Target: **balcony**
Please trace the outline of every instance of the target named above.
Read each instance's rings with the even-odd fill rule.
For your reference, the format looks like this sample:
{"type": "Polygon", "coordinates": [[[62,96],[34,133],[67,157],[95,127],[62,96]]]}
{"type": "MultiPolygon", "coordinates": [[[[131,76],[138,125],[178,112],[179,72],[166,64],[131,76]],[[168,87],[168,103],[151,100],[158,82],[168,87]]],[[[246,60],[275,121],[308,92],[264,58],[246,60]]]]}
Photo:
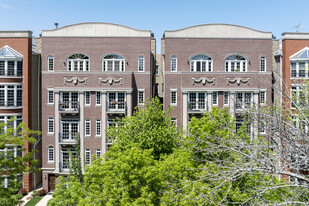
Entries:
{"type": "Polygon", "coordinates": [[[68,102],[59,101],[59,112],[65,114],[75,114],[79,113],[79,102],[75,101],[66,101],[68,102]]]}
{"type": "Polygon", "coordinates": [[[69,173],[70,169],[70,165],[71,166],[69,162],[59,162],[59,171],[65,173],[69,173]]]}
{"type": "Polygon", "coordinates": [[[106,105],[107,113],[118,113],[122,114],[127,112],[126,111],[127,106],[125,101],[108,101],[106,105]]]}
{"type": "Polygon", "coordinates": [[[22,107],[22,100],[14,101],[6,101],[0,100],[0,107],[22,107]]]}
{"type": "Polygon", "coordinates": [[[65,132],[67,133],[59,133],[59,143],[62,144],[77,144],[77,139],[76,141],[75,137],[79,138],[79,133],[65,132]]]}
{"type": "Polygon", "coordinates": [[[188,102],[188,113],[203,113],[207,111],[208,111],[208,107],[207,102],[203,101],[190,101],[192,102],[188,102]]]}

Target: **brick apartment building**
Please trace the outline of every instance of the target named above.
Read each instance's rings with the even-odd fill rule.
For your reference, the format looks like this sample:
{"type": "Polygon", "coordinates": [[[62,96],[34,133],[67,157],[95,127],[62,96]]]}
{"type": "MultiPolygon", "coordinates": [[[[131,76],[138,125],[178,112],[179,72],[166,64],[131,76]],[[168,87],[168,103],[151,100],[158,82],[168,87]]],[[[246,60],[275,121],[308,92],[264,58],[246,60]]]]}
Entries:
{"type": "Polygon", "coordinates": [[[137,105],[143,105],[146,98],[150,97],[152,93],[152,84],[155,70],[153,69],[155,49],[155,42],[149,30],[139,30],[120,25],[105,23],[82,23],[51,30],[43,30],[42,35],[42,152],[43,156],[42,163],[43,188],[49,191],[54,190],[56,178],[60,175],[67,175],[69,171],[70,157],[69,153],[75,154],[76,141],[74,137],[78,137],[80,141],[80,154],[82,161],[82,170],[90,163],[92,155],[100,156],[106,152],[111,144],[106,138],[105,129],[110,125],[115,124],[114,120],[125,115],[131,115],[137,105]]]}
{"type": "MultiPolygon", "coordinates": [[[[38,90],[39,86],[39,64],[34,63],[39,59],[37,54],[32,52],[32,31],[1,31],[0,34],[0,122],[7,123],[13,117],[16,119],[8,124],[16,129],[20,122],[25,122],[27,127],[34,130],[39,130],[40,128],[39,106],[38,97],[40,91],[38,90]],[[36,83],[36,87],[33,87],[32,83],[36,83]]],[[[28,192],[35,188],[41,181],[40,171],[39,173],[20,174],[19,178],[23,178],[23,186],[28,192]]],[[[25,150],[24,152],[32,151],[33,145],[27,142],[24,146],[25,150]]],[[[16,149],[13,155],[22,155],[20,150],[16,149]]],[[[4,185],[6,185],[8,180],[4,179],[4,185]]],[[[40,153],[35,156],[39,159],[40,153]]],[[[40,150],[40,147],[34,149],[40,150]]],[[[38,167],[41,166],[39,161],[38,167]]]]}
{"type": "MultiPolygon", "coordinates": [[[[220,24],[205,24],[172,31],[165,31],[165,35],[162,39],[162,54],[164,58],[164,107],[171,106],[174,108],[171,114],[173,120],[177,122],[177,125],[186,128],[188,123],[193,116],[200,118],[205,111],[210,111],[212,107],[227,108],[230,113],[236,118],[236,127],[239,127],[244,120],[240,113],[246,106],[259,105],[264,105],[272,103],[272,88],[271,84],[272,76],[272,33],[260,31],[236,25],[220,24]]],[[[259,130],[251,125],[248,125],[248,131],[252,135],[256,135],[259,130]]],[[[266,132],[261,129],[260,133],[266,132]]]]}

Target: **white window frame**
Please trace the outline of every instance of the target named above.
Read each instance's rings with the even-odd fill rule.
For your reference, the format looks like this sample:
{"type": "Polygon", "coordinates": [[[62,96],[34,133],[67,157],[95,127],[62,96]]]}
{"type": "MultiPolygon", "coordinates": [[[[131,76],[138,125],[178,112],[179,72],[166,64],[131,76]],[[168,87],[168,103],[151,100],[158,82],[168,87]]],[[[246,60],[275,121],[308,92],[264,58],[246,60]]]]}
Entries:
{"type": "Polygon", "coordinates": [[[176,55],[172,55],[171,58],[171,72],[177,72],[177,56],[176,55]]]}
{"type": "Polygon", "coordinates": [[[177,117],[171,117],[171,122],[175,124],[177,127],[177,117]]]}
{"type": "Polygon", "coordinates": [[[143,55],[139,55],[141,56],[138,56],[138,72],[144,72],[145,70],[145,59],[143,55]]]}
{"type": "Polygon", "coordinates": [[[85,106],[90,106],[91,104],[91,92],[90,91],[86,91],[84,94],[85,98],[85,106]]]}
{"type": "Polygon", "coordinates": [[[98,92],[97,90],[96,95],[96,105],[99,105],[97,106],[101,105],[101,92],[98,92]]]}
{"type": "Polygon", "coordinates": [[[47,90],[47,104],[49,105],[53,105],[54,103],[54,91],[52,90],[47,90]],[[52,95],[49,94],[52,93],[52,95]]]}
{"type": "Polygon", "coordinates": [[[229,55],[225,60],[225,71],[228,72],[247,72],[248,68],[248,62],[247,60],[244,56],[240,55],[229,55]],[[237,71],[237,66],[239,62],[239,71],[237,71]],[[242,59],[236,59],[239,58],[244,58],[244,60],[242,59]],[[245,71],[243,71],[243,70],[245,66],[245,71]],[[229,59],[229,58],[233,58],[234,59],[229,59]],[[233,68],[232,66],[233,64],[233,68]]]}
{"type": "Polygon", "coordinates": [[[158,76],[159,74],[159,65],[156,65],[155,70],[156,75],[158,76]]]}
{"type": "Polygon", "coordinates": [[[23,72],[22,69],[23,71],[23,59],[15,59],[17,58],[11,59],[6,59],[0,58],[0,62],[3,62],[4,64],[3,70],[4,68],[3,72],[0,72],[0,77],[6,76],[8,77],[13,76],[17,77],[21,77],[23,72]],[[9,62],[14,62],[14,75],[9,75],[9,62]],[[21,70],[19,74],[19,65],[17,64],[21,64],[21,68],[20,68],[21,70]]]}
{"type": "Polygon", "coordinates": [[[266,64],[266,57],[265,56],[261,56],[260,59],[260,72],[266,72],[266,67],[267,69],[266,64]],[[264,69],[263,67],[264,65],[264,69]]]}
{"type": "Polygon", "coordinates": [[[206,55],[202,54],[199,54],[192,57],[191,56],[190,63],[190,71],[193,72],[212,72],[213,70],[213,62],[212,58],[206,55]],[[196,71],[198,70],[198,65],[200,65],[200,71],[196,71]],[[205,68],[203,70],[203,66],[204,64],[205,68]]]}
{"type": "Polygon", "coordinates": [[[23,107],[23,91],[22,84],[9,84],[3,85],[5,84],[0,84],[0,91],[3,91],[4,96],[3,100],[0,100],[0,107],[23,107]],[[9,101],[9,92],[10,92],[13,91],[13,105],[12,103],[11,105],[12,101],[9,101]],[[9,88],[9,87],[13,87],[14,88],[9,88]]]}
{"type": "Polygon", "coordinates": [[[298,78],[309,78],[309,71],[308,73],[309,65],[309,61],[307,60],[299,61],[301,60],[290,60],[290,66],[291,78],[295,79],[298,78]],[[305,63],[304,76],[300,76],[300,68],[299,64],[301,63],[305,63]],[[292,64],[295,64],[295,75],[293,75],[292,68],[292,64]]]}
{"type": "Polygon", "coordinates": [[[124,72],[125,70],[125,58],[122,56],[118,54],[108,54],[110,55],[105,55],[102,59],[102,71],[109,72],[124,72]],[[119,62],[119,71],[115,71],[115,62],[119,62]],[[111,62],[112,62],[112,70],[109,71],[108,68],[108,63],[111,62]],[[105,58],[110,57],[107,59],[105,58]]]}
{"type": "Polygon", "coordinates": [[[212,105],[217,106],[218,106],[218,92],[216,91],[215,90],[212,94],[212,105]]]}
{"type": "MultiPolygon", "coordinates": [[[[291,100],[292,98],[291,104],[291,108],[294,109],[297,107],[294,107],[293,102],[294,101],[293,98],[293,92],[295,92],[296,98],[296,102],[294,102],[298,105],[300,105],[301,101],[300,103],[300,95],[303,90],[302,87],[302,85],[296,84],[292,84],[291,87],[291,100]],[[295,87],[295,89],[292,88],[295,87]]],[[[306,97],[305,102],[302,104],[308,104],[309,102],[309,97],[307,96],[306,97]]],[[[306,94],[305,92],[305,95],[308,95],[306,94]]]]}
{"type": "Polygon", "coordinates": [[[78,53],[70,55],[67,59],[67,71],[77,72],[80,71],[90,71],[90,58],[86,55],[78,53]],[[75,65],[77,66],[77,70],[75,70],[75,65]]]}
{"type": "Polygon", "coordinates": [[[228,106],[229,105],[229,101],[230,93],[231,92],[225,91],[223,93],[223,104],[224,106],[228,106]],[[226,96],[227,94],[227,98],[226,96]],[[226,101],[227,99],[227,103],[226,101]]]}
{"type": "Polygon", "coordinates": [[[49,55],[47,58],[47,68],[48,72],[50,72],[54,71],[54,56],[53,55],[49,55]]]}
{"type": "Polygon", "coordinates": [[[89,137],[90,135],[91,137],[91,120],[89,119],[85,119],[85,136],[89,137]]]}
{"type": "Polygon", "coordinates": [[[101,130],[102,128],[101,119],[96,119],[96,129],[95,127],[96,132],[96,136],[101,136],[101,130]]]}
{"type": "Polygon", "coordinates": [[[170,105],[175,106],[177,105],[177,89],[170,89],[170,105]],[[175,101],[173,101],[173,94],[175,94],[175,101]]]}
{"type": "Polygon", "coordinates": [[[47,128],[47,133],[50,134],[54,134],[54,118],[52,117],[48,117],[47,128]]]}
{"type": "Polygon", "coordinates": [[[91,149],[85,149],[85,165],[90,165],[91,163],[91,149]]]}
{"type": "Polygon", "coordinates": [[[48,149],[48,154],[47,152],[48,156],[48,163],[54,163],[54,147],[53,146],[49,146],[48,149]]]}
{"type": "Polygon", "coordinates": [[[253,105],[253,92],[248,91],[246,92],[237,92],[239,91],[235,92],[235,107],[238,111],[239,110],[247,109],[245,108],[247,104],[246,103],[246,94],[250,94],[250,109],[253,105]],[[236,108],[237,100],[238,97],[237,96],[238,94],[242,94],[241,102],[240,105],[241,103],[241,108],[236,108]]]}
{"type": "Polygon", "coordinates": [[[188,100],[187,98],[189,110],[196,111],[207,111],[208,109],[208,99],[207,92],[199,91],[191,91],[193,92],[188,92],[188,100]],[[203,94],[204,98],[204,99],[202,102],[200,99],[200,94],[203,94]],[[190,103],[191,104],[195,106],[191,106],[193,108],[190,108],[190,103]],[[195,99],[192,98],[192,96],[195,96],[195,99]],[[200,106],[204,105],[204,107],[203,108],[200,106]]]}
{"type": "Polygon", "coordinates": [[[266,90],[261,90],[260,93],[259,98],[259,102],[261,105],[265,105],[266,103],[266,97],[267,95],[266,90]],[[264,97],[264,101],[262,101],[263,99],[264,97]]]}
{"type": "Polygon", "coordinates": [[[145,103],[145,89],[138,89],[138,94],[137,96],[138,100],[137,98],[138,101],[139,106],[140,105],[144,105],[145,103]],[[141,97],[143,98],[140,98],[140,96],[141,92],[143,96],[141,97]],[[140,103],[140,99],[144,100],[141,102],[140,103]]]}
{"type": "Polygon", "coordinates": [[[96,155],[97,159],[99,157],[101,157],[101,149],[96,149],[96,155]]]}

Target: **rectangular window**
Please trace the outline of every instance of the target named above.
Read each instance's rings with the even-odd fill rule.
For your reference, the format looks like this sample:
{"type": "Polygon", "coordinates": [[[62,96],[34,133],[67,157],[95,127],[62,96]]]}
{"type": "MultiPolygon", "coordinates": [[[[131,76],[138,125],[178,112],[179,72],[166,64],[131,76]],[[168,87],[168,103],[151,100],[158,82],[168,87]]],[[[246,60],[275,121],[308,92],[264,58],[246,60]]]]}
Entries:
{"type": "Polygon", "coordinates": [[[54,132],[54,118],[48,118],[48,132],[49,134],[53,134],[54,132]]]}
{"type": "Polygon", "coordinates": [[[296,66],[296,62],[291,62],[291,75],[292,79],[293,77],[297,77],[296,66]]]}
{"type": "Polygon", "coordinates": [[[229,92],[224,92],[224,105],[229,105],[229,92]]]}
{"type": "Polygon", "coordinates": [[[85,149],[85,164],[90,164],[91,162],[91,150],[89,149],[85,149]]]}
{"type": "Polygon", "coordinates": [[[306,62],[300,62],[298,63],[299,67],[299,77],[306,77],[306,62]]]}
{"type": "Polygon", "coordinates": [[[259,120],[258,125],[258,132],[262,134],[265,134],[265,129],[266,131],[265,124],[265,118],[261,115],[259,115],[259,117],[258,122],[259,120]]]}
{"type": "Polygon", "coordinates": [[[266,92],[265,91],[261,91],[260,94],[260,99],[259,97],[260,101],[260,104],[265,104],[266,102],[266,92]]]}
{"type": "Polygon", "coordinates": [[[159,75],[159,67],[160,66],[156,65],[156,70],[155,71],[156,75],[159,75]]]}
{"type": "Polygon", "coordinates": [[[213,98],[213,105],[218,105],[218,92],[213,92],[213,96],[212,94],[213,98]]]}
{"type": "Polygon", "coordinates": [[[101,149],[96,149],[96,155],[97,159],[99,157],[101,157],[101,149]]]}
{"type": "Polygon", "coordinates": [[[52,56],[48,56],[48,71],[54,71],[54,57],[52,56]]]}
{"type": "Polygon", "coordinates": [[[86,119],[85,122],[85,136],[90,136],[91,134],[91,128],[90,130],[91,126],[91,123],[89,119],[86,119]]]}
{"type": "Polygon", "coordinates": [[[177,71],[177,57],[176,56],[172,56],[171,59],[171,71],[177,71]]]}
{"type": "Polygon", "coordinates": [[[138,104],[144,104],[145,100],[145,97],[144,90],[138,90],[138,104]]]}
{"type": "Polygon", "coordinates": [[[252,107],[253,102],[252,100],[252,96],[253,96],[251,92],[238,92],[234,95],[236,95],[236,101],[235,105],[236,109],[243,109],[252,107]]]}
{"type": "Polygon", "coordinates": [[[207,110],[207,93],[205,92],[189,92],[188,95],[188,110],[191,111],[203,111],[207,110]]]}
{"type": "Polygon", "coordinates": [[[49,90],[48,92],[47,90],[48,94],[48,104],[54,104],[54,92],[49,90]]]}
{"type": "Polygon", "coordinates": [[[96,105],[101,105],[101,92],[96,92],[96,105]]]}
{"type": "Polygon", "coordinates": [[[173,105],[177,105],[177,91],[171,91],[170,96],[171,94],[170,100],[170,104],[173,105]]]}
{"type": "Polygon", "coordinates": [[[143,72],[144,70],[144,56],[139,56],[138,59],[138,70],[139,72],[143,72]]]}
{"type": "Polygon", "coordinates": [[[96,136],[101,136],[101,120],[97,119],[96,122],[96,136]]]}
{"type": "Polygon", "coordinates": [[[48,162],[54,162],[54,149],[51,145],[48,149],[48,162]]]}
{"type": "Polygon", "coordinates": [[[171,120],[172,123],[176,125],[177,125],[177,118],[176,117],[172,117],[171,120]]]}
{"type": "Polygon", "coordinates": [[[90,92],[85,92],[85,105],[88,105],[89,107],[90,103],[90,92]]]}
{"type": "Polygon", "coordinates": [[[265,57],[261,57],[260,60],[260,70],[261,72],[265,72],[266,70],[266,58],[265,57]]]}

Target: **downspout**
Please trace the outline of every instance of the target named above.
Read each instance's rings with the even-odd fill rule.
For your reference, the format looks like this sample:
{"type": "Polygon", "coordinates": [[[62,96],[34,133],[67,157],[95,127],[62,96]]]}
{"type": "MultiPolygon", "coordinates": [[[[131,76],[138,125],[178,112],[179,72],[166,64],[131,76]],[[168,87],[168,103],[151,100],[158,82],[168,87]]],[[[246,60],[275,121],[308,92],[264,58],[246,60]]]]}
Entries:
{"type": "MultiPolygon", "coordinates": [[[[37,130],[40,131],[41,131],[40,124],[40,108],[41,110],[40,103],[40,85],[41,63],[41,57],[42,56],[38,55],[38,63],[37,68],[38,66],[37,75],[37,79],[38,77],[37,84],[37,104],[38,108],[37,115],[37,130]]],[[[35,188],[37,184],[36,183],[36,174],[37,173],[33,172],[33,187],[35,188]]],[[[40,136],[39,138],[33,145],[32,149],[35,150],[35,148],[39,142],[40,142],[42,138],[40,136]]],[[[36,153],[34,153],[34,161],[36,158],[36,153]]]]}

